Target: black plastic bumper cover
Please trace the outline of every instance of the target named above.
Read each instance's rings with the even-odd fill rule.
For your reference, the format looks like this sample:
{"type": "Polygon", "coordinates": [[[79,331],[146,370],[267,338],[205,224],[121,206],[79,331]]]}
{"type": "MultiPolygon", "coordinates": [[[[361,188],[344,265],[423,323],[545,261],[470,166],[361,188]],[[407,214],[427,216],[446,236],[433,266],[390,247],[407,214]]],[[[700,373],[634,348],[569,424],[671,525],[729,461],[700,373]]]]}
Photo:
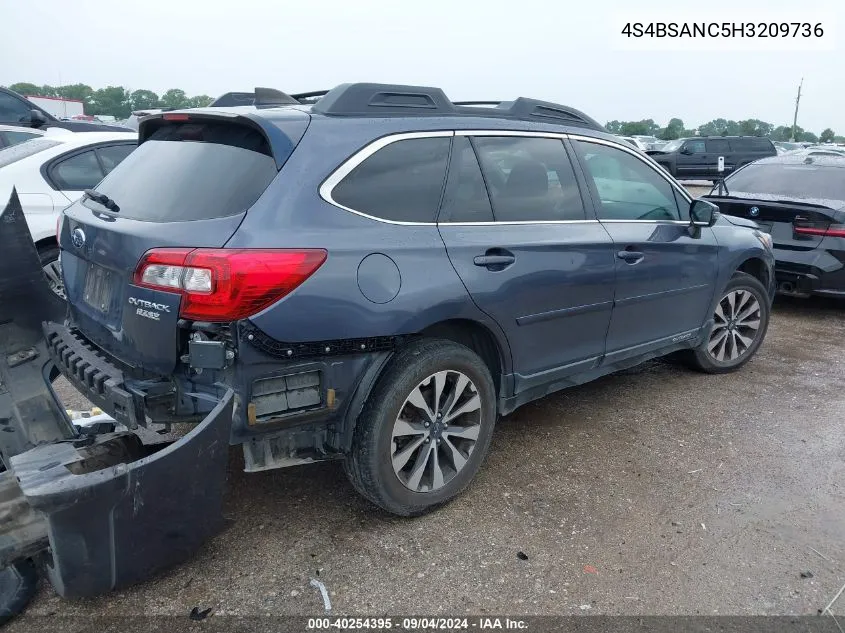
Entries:
{"type": "MultiPolygon", "coordinates": [[[[26,501],[46,516],[52,560],[48,560],[48,573],[55,590],[62,596],[84,596],[97,594],[144,579],[157,570],[185,560],[210,536],[220,529],[222,522],[222,504],[234,394],[231,389],[210,414],[188,434],[159,451],[141,459],[82,474],[73,474],[69,468],[83,463],[92,446],[76,447],[81,443],[68,441],[40,446],[11,458],[11,468],[17,476],[26,501]]],[[[121,434],[96,437],[107,450],[121,438],[121,434]]]]}
{"type": "MultiPolygon", "coordinates": [[[[0,548],[7,562],[25,558],[50,544],[45,555],[48,573],[57,593],[66,596],[94,595],[144,579],[153,572],[186,559],[222,525],[222,499],[235,394],[230,389],[209,415],[186,435],[169,444],[146,445],[131,430],[84,437],[75,430],[53,392],[48,378],[54,368],[42,332],[42,322],[60,321],[66,306],[49,289],[15,193],[0,216],[0,343],[0,456],[10,472],[1,477],[6,486],[0,500],[0,548]],[[41,515],[44,525],[36,524],[41,515]]],[[[96,384],[110,379],[82,366],[82,357],[73,363],[79,380],[96,384]]]]}

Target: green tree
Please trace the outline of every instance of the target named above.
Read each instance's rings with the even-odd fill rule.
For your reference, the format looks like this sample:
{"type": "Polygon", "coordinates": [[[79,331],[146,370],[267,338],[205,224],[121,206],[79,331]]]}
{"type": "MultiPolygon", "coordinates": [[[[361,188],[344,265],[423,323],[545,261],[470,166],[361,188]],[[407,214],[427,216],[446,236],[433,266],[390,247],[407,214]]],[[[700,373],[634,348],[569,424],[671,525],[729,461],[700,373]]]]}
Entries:
{"type": "Polygon", "coordinates": [[[667,125],[667,127],[661,131],[660,138],[664,140],[674,140],[686,136],[686,132],[683,121],[678,118],[672,118],[667,125]]]}
{"type": "Polygon", "coordinates": [[[66,99],[82,101],[84,105],[84,111],[90,111],[91,108],[94,91],[89,85],[79,83],[70,85],[55,87],[56,96],[66,99]]]}
{"type": "Polygon", "coordinates": [[[119,119],[127,118],[131,112],[131,104],[129,92],[121,86],[108,86],[108,87],[96,90],[92,97],[91,114],[98,115],[98,114],[114,116],[119,119]]]}
{"type": "Polygon", "coordinates": [[[22,95],[39,95],[40,87],[34,84],[26,82],[19,82],[10,85],[9,89],[22,95]]]}
{"type": "Polygon", "coordinates": [[[834,131],[830,128],[825,128],[827,129],[823,130],[819,137],[819,141],[823,143],[833,142],[835,137],[834,131]]]}
{"type": "Polygon", "coordinates": [[[148,90],[141,89],[133,91],[130,96],[131,110],[143,110],[157,108],[159,107],[159,98],[156,93],[148,90]]]}
{"type": "Polygon", "coordinates": [[[613,120],[608,122],[605,126],[609,133],[615,134],[619,134],[623,123],[617,120],[613,120]]]}
{"type": "Polygon", "coordinates": [[[193,108],[207,107],[214,99],[206,95],[198,95],[188,99],[188,107],[193,108]]]}
{"type": "Polygon", "coordinates": [[[183,108],[188,107],[188,99],[184,91],[180,89],[169,89],[161,96],[161,106],[169,108],[183,108]]]}
{"type": "Polygon", "coordinates": [[[796,133],[796,140],[800,142],[819,143],[819,137],[813,133],[808,131],[804,131],[800,136],[796,133]]]}
{"type": "Polygon", "coordinates": [[[653,135],[660,130],[660,126],[655,123],[653,119],[646,119],[637,122],[631,121],[621,123],[619,134],[624,136],[639,135],[653,135]]]}

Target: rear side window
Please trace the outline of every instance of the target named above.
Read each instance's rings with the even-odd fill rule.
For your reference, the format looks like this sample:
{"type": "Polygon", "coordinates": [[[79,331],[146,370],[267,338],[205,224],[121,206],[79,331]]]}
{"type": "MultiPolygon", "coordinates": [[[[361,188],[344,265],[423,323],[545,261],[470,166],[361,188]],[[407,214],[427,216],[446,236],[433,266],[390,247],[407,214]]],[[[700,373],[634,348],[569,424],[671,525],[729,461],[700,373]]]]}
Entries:
{"type": "Polygon", "coordinates": [[[0,150],[0,168],[1,168],[38,153],[61,144],[57,141],[40,138],[28,141],[0,150]]]}
{"type": "Polygon", "coordinates": [[[333,188],[331,195],[334,201],[349,209],[390,221],[433,223],[436,218],[443,189],[451,141],[450,137],[430,137],[395,141],[380,149],[360,163],[333,188]]]}
{"type": "Polygon", "coordinates": [[[80,191],[95,187],[103,178],[103,173],[93,149],[72,156],[55,163],[50,170],[50,178],[59,190],[68,191],[80,191]]]}
{"type": "Polygon", "coordinates": [[[749,146],[752,151],[756,151],[765,152],[775,153],[774,147],[771,141],[765,138],[750,138],[749,141],[749,146]]]}
{"type": "MultiPolygon", "coordinates": [[[[226,217],[242,213],[252,206],[278,173],[267,142],[261,133],[248,127],[228,124],[200,122],[164,125],[133,151],[97,186],[97,190],[112,198],[120,208],[120,216],[148,222],[177,222],[226,217]]],[[[118,156],[104,157],[104,164],[118,156]]],[[[85,201],[85,205],[96,205],[90,201],[85,201]]]]}
{"type": "Polygon", "coordinates": [[[441,222],[492,222],[494,218],[491,205],[476,155],[467,137],[455,137],[453,146],[448,178],[439,220],[441,222]]]}
{"type": "Polygon", "coordinates": [[[105,175],[109,173],[131,153],[137,146],[125,144],[123,145],[117,145],[102,147],[97,149],[97,153],[101,162],[105,175]]]}
{"type": "Polygon", "coordinates": [[[742,149],[742,147],[736,147],[736,141],[731,144],[725,139],[706,139],[706,146],[707,152],[712,153],[725,154],[731,151],[732,144],[734,145],[734,149],[742,149]]]}
{"type": "Polygon", "coordinates": [[[688,151],[694,154],[702,153],[706,153],[706,147],[705,142],[702,138],[701,140],[694,140],[686,141],[683,146],[684,150],[688,151]]]}
{"type": "Polygon", "coordinates": [[[495,220],[499,222],[582,220],[586,216],[571,162],[561,140],[550,138],[518,137],[477,137],[473,140],[492,201],[495,220]]]}

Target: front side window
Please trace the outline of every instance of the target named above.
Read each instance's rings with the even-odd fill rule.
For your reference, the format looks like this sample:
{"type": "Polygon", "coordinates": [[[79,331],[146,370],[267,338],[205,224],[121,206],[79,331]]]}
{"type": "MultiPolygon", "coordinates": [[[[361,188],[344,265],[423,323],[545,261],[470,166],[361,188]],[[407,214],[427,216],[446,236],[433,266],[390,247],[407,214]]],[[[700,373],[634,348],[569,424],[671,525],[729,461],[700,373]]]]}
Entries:
{"type": "Polygon", "coordinates": [[[473,140],[492,202],[494,216],[497,222],[582,220],[585,216],[583,204],[572,166],[561,139],[525,137],[477,137],[473,140]]]}
{"type": "Polygon", "coordinates": [[[30,107],[24,102],[17,98],[5,93],[0,93],[0,120],[14,122],[29,122],[31,117],[30,107]]]}
{"type": "Polygon", "coordinates": [[[397,140],[380,149],[360,163],[333,188],[331,196],[334,201],[347,208],[386,220],[405,222],[433,223],[436,218],[443,189],[451,141],[450,137],[432,137],[397,140]]]}
{"type": "Polygon", "coordinates": [[[93,149],[85,152],[71,156],[53,165],[50,171],[50,176],[59,190],[70,191],[80,191],[93,188],[105,177],[93,149]]]}
{"type": "Polygon", "coordinates": [[[687,141],[684,145],[684,150],[685,150],[694,154],[706,153],[706,147],[705,142],[702,138],[702,140],[695,140],[687,141]]]}
{"type": "Polygon", "coordinates": [[[672,185],[654,169],[641,160],[622,150],[596,143],[581,141],[575,141],[584,161],[588,176],[592,178],[600,203],[597,208],[598,219],[615,220],[680,220],[680,215],[672,185]]]}

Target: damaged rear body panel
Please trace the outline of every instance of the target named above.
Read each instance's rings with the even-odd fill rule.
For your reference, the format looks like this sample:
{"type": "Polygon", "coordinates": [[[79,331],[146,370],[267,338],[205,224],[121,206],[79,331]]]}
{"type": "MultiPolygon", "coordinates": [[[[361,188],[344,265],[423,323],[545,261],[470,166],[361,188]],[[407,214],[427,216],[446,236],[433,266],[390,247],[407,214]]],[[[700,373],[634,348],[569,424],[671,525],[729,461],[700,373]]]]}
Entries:
{"type": "Polygon", "coordinates": [[[235,398],[233,392],[226,389],[191,430],[176,441],[164,441],[155,432],[138,433],[138,416],[142,413],[137,394],[127,390],[123,376],[92,347],[78,341],[75,346],[66,345],[65,305],[49,290],[15,192],[0,217],[0,339],[0,452],[6,471],[0,475],[0,556],[4,565],[35,555],[43,556],[48,575],[57,592],[65,596],[94,595],[144,579],[157,570],[184,560],[222,526],[222,499],[235,398]],[[117,424],[98,425],[83,432],[72,425],[51,387],[51,381],[58,373],[50,353],[64,363],[63,372],[96,401],[107,410],[122,412],[117,424]]]}

